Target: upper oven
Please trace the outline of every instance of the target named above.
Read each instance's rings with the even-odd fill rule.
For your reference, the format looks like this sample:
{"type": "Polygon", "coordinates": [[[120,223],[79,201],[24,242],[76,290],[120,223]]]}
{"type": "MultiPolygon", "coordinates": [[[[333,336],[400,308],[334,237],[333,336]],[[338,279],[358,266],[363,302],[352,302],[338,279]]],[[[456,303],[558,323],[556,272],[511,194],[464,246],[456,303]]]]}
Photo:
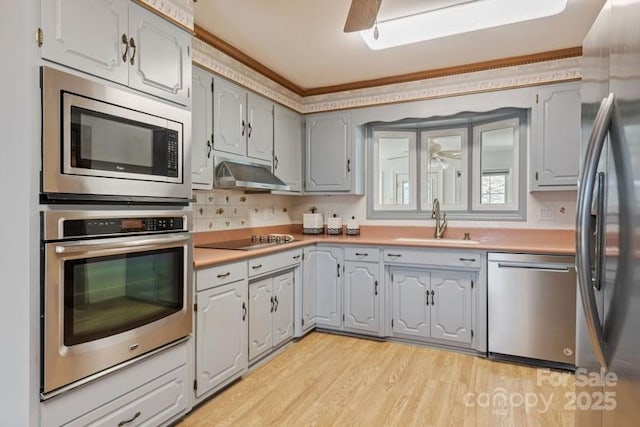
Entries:
{"type": "Polygon", "coordinates": [[[41,74],[43,120],[42,153],[42,202],[68,201],[73,202],[138,202],[187,204],[191,195],[190,144],[191,113],[185,109],[124,90],[109,86],[46,67],[42,67],[41,74]]]}
{"type": "Polygon", "coordinates": [[[192,241],[189,231],[190,213],[186,211],[45,211],[42,215],[43,232],[42,239],[42,398],[46,398],[115,369],[128,361],[188,336],[192,331],[192,241]]]}

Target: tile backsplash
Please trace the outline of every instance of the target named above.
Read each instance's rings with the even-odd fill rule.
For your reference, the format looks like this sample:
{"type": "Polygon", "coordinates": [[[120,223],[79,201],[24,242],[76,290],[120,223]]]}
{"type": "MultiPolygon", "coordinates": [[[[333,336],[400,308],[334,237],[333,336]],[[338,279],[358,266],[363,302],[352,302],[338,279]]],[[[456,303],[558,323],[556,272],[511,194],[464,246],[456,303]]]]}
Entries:
{"type": "MultiPolygon", "coordinates": [[[[364,225],[404,225],[408,226],[421,225],[433,226],[433,220],[425,216],[425,220],[366,220],[366,197],[342,195],[322,196],[294,196],[254,193],[247,194],[238,190],[216,190],[209,191],[194,190],[195,201],[193,205],[194,231],[213,231],[278,225],[297,224],[302,223],[302,215],[314,206],[324,215],[325,219],[335,213],[345,221],[353,216],[364,225]]],[[[575,227],[576,191],[527,193],[527,221],[462,221],[450,220],[450,225],[458,227],[515,228],[542,228],[571,229],[575,227]]]]}
{"type": "Polygon", "coordinates": [[[248,195],[241,191],[216,189],[211,191],[204,191],[198,190],[194,191],[195,203],[192,204],[194,223],[193,231],[211,231],[286,224],[294,222],[290,217],[292,196],[253,193],[248,195]]]}

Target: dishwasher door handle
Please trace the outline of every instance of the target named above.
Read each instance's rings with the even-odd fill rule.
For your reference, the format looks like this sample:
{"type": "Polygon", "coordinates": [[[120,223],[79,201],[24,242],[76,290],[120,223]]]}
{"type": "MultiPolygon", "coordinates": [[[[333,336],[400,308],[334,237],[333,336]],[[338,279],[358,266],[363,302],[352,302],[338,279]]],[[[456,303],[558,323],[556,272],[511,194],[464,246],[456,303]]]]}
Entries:
{"type": "Polygon", "coordinates": [[[549,264],[527,264],[505,263],[498,263],[498,268],[513,269],[522,269],[549,272],[568,273],[572,267],[566,266],[561,266],[549,264]]]}

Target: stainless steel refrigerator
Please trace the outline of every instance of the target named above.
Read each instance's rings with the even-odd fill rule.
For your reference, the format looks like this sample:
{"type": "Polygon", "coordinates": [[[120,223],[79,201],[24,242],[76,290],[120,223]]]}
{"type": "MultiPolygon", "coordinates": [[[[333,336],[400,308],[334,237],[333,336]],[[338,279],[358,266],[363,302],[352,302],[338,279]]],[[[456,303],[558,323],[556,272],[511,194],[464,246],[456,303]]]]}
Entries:
{"type": "Polygon", "coordinates": [[[609,0],[604,6],[583,44],[582,123],[583,142],[581,155],[582,161],[578,195],[577,238],[578,305],[577,316],[576,393],[571,403],[576,410],[576,426],[640,426],[640,210],[638,202],[640,198],[640,0],[609,0]]]}

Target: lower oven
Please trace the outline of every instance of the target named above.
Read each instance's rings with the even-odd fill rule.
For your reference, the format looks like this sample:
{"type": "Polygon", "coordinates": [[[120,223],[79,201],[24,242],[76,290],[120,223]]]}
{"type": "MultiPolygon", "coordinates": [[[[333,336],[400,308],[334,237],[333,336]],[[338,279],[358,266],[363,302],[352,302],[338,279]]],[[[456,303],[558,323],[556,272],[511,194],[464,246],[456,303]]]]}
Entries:
{"type": "Polygon", "coordinates": [[[188,336],[192,331],[192,244],[189,229],[190,213],[183,211],[102,211],[98,212],[46,211],[42,213],[42,288],[41,292],[42,350],[42,400],[112,371],[138,357],[188,336]]]}

